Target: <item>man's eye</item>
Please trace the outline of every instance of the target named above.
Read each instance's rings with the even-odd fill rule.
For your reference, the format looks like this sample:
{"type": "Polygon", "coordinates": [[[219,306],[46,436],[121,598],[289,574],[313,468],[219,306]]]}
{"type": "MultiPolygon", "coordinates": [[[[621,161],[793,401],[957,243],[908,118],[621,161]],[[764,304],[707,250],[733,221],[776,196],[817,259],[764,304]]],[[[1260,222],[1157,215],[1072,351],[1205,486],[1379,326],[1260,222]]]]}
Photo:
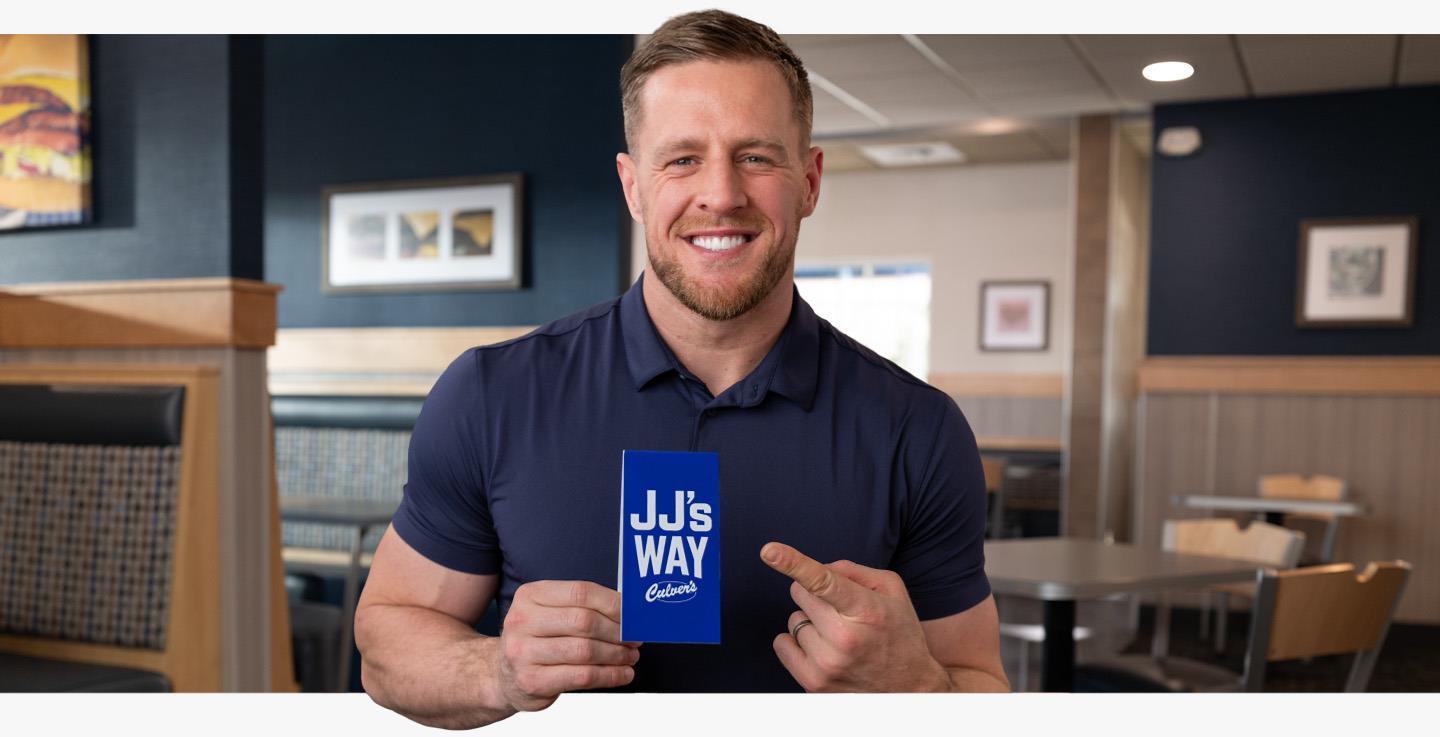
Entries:
{"type": "Polygon", "coordinates": [[[671,166],[689,166],[694,163],[694,159],[690,157],[681,157],[671,162],[671,166]]]}
{"type": "Polygon", "coordinates": [[[758,155],[747,155],[742,159],[745,163],[756,164],[766,164],[770,163],[769,159],[758,155]]]}

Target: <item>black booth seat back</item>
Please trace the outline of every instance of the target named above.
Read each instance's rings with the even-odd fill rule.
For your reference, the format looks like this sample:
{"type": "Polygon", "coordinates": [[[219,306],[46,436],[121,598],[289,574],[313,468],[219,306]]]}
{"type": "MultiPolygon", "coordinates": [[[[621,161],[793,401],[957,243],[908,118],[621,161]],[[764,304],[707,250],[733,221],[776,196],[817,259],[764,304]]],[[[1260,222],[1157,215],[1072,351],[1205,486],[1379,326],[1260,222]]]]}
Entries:
{"type": "Polygon", "coordinates": [[[0,385],[0,632],[161,650],[165,646],[181,460],[180,429],[183,388],[111,387],[71,391],[24,385],[0,385]]]}

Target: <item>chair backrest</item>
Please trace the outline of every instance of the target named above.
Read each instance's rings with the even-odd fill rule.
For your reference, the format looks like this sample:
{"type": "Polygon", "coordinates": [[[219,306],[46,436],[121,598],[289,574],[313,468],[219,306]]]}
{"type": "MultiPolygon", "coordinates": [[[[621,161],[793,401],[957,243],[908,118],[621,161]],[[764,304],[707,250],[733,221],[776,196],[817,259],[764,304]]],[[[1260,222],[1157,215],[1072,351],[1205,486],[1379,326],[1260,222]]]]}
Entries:
{"type": "MultiPolygon", "coordinates": [[[[1258,482],[1258,494],[1262,497],[1297,498],[1325,501],[1338,501],[1347,497],[1348,485],[1342,478],[1321,474],[1313,475],[1308,479],[1298,474],[1287,474],[1260,475],[1258,482]]],[[[1322,521],[1333,525],[1326,531],[1321,560],[1329,561],[1334,540],[1336,515],[1320,512],[1291,512],[1286,517],[1293,519],[1308,519],[1322,521]]]]}
{"type": "Polygon", "coordinates": [[[1263,691],[1265,664],[1269,662],[1350,653],[1357,654],[1346,683],[1346,691],[1365,690],[1412,568],[1408,562],[1399,560],[1391,562],[1373,562],[1357,577],[1354,566],[1348,563],[1306,567],[1287,571],[1262,570],[1258,576],[1257,595],[1242,685],[1246,691],[1263,691]]]}
{"type": "Polygon", "coordinates": [[[1225,518],[1204,519],[1167,520],[1164,527],[1162,549],[1173,552],[1247,560],[1277,568],[1293,568],[1297,563],[1304,547],[1305,533],[1262,522],[1252,522],[1242,531],[1234,520],[1225,518]]]}
{"type": "Polygon", "coordinates": [[[1303,475],[1291,473],[1267,474],[1259,476],[1257,483],[1258,495],[1262,497],[1307,498],[1309,494],[1309,483],[1303,475]]]}
{"type": "Polygon", "coordinates": [[[981,456],[986,490],[995,491],[1000,489],[1003,482],[1006,464],[1006,459],[988,456],[981,456]]]}

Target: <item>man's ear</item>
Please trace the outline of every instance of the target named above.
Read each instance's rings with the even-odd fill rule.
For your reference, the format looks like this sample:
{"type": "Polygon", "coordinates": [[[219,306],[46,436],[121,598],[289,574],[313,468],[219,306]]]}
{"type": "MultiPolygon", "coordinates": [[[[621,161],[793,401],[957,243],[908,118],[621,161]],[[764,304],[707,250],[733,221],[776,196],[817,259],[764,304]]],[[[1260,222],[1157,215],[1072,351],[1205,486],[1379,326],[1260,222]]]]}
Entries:
{"type": "Polygon", "coordinates": [[[636,190],[636,180],[637,166],[635,161],[626,153],[618,153],[616,159],[617,171],[630,214],[636,222],[643,223],[643,212],[639,202],[638,194],[636,190]]]}
{"type": "Polygon", "coordinates": [[[823,169],[823,151],[819,146],[809,148],[806,159],[805,178],[809,186],[802,211],[801,217],[808,217],[813,213],[818,203],[821,177],[823,169]]]}

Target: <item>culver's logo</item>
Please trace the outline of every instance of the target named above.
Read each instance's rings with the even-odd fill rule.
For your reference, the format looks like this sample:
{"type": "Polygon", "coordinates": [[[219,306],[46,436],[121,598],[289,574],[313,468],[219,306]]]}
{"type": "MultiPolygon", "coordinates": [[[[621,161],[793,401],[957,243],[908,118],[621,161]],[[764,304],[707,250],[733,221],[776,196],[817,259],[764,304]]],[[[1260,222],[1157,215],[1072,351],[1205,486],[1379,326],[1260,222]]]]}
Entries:
{"type": "Polygon", "coordinates": [[[687,581],[662,581],[651,584],[646,591],[645,597],[646,603],[652,603],[658,601],[662,603],[679,603],[693,599],[698,592],[698,584],[692,580],[687,581]]]}

